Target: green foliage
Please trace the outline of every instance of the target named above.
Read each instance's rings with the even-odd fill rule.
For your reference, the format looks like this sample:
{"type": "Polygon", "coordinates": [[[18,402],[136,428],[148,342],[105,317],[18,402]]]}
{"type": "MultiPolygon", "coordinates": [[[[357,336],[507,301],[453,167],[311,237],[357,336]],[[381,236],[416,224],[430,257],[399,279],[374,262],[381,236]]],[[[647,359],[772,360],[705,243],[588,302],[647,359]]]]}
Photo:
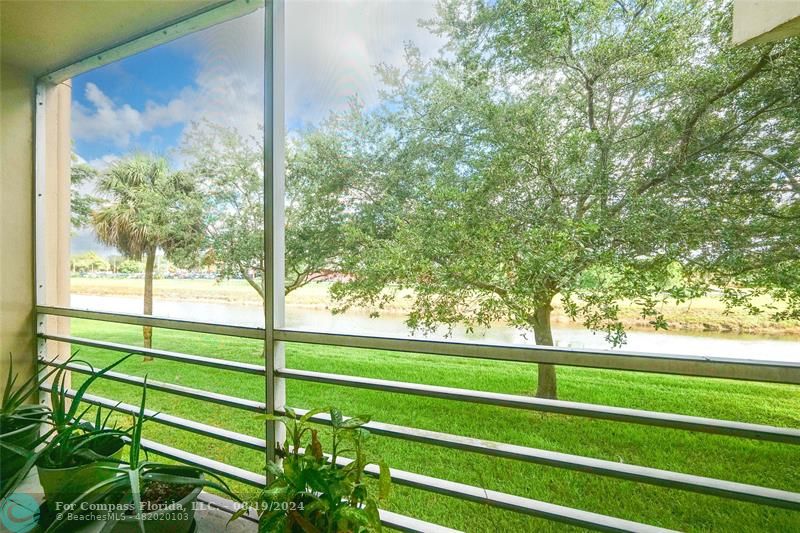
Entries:
{"type": "Polygon", "coordinates": [[[25,459],[19,471],[14,473],[10,479],[0,479],[0,501],[13,491],[25,477],[30,469],[38,458],[36,447],[49,437],[50,432],[46,432],[33,442],[31,448],[24,448],[6,440],[3,436],[30,425],[38,425],[45,421],[50,414],[50,408],[30,402],[32,397],[37,396],[40,386],[56,372],[55,368],[33,375],[25,381],[18,383],[19,375],[14,373],[13,364],[13,358],[9,356],[8,369],[0,405],[0,448],[12,457],[17,456],[25,459]]]}
{"type": "MultiPolygon", "coordinates": [[[[235,129],[204,122],[195,125],[187,137],[184,152],[191,159],[190,170],[203,194],[205,220],[205,239],[202,245],[204,264],[216,264],[220,278],[242,277],[264,298],[263,139],[245,137],[235,129]]],[[[340,200],[353,169],[335,165],[342,141],[332,135],[316,131],[298,141],[298,148],[291,143],[287,150],[285,228],[285,293],[290,292],[325,275],[325,271],[334,268],[343,243],[340,232],[346,205],[340,200]]]]}
{"type": "Polygon", "coordinates": [[[92,406],[82,407],[81,403],[88,389],[95,381],[130,357],[130,354],[95,372],[91,365],[87,362],[76,359],[76,353],[65,362],[57,366],[50,393],[51,410],[49,423],[52,425],[54,433],[44,450],[40,451],[37,464],[49,468],[68,468],[108,459],[107,454],[102,453],[102,449],[121,444],[123,438],[128,436],[130,429],[120,429],[107,426],[111,411],[103,418],[101,409],[97,409],[94,425],[83,420],[92,406]],[[76,362],[83,363],[92,369],[93,374],[86,379],[75,392],[74,397],[70,398],[67,394],[68,364],[76,362]]]}
{"type": "MultiPolygon", "coordinates": [[[[141,398],[140,409],[130,433],[128,461],[120,466],[109,465],[97,467],[118,474],[113,477],[98,483],[67,504],[77,509],[100,502],[123,505],[132,504],[140,531],[144,533],[145,525],[143,517],[142,492],[149,482],[153,482],[174,485],[211,488],[239,500],[220,477],[202,468],[183,465],[170,465],[141,460],[141,448],[142,428],[146,419],[145,412],[147,385],[147,378],[145,377],[141,398]]],[[[69,528],[68,513],[60,513],[47,529],[47,533],[69,528]]]]}
{"type": "Polygon", "coordinates": [[[12,430],[24,423],[46,423],[51,427],[41,435],[30,449],[23,449],[0,440],[0,446],[26,458],[25,463],[12,480],[3,480],[2,497],[11,492],[25,477],[34,464],[55,468],[67,468],[105,458],[95,452],[99,444],[107,444],[110,439],[120,439],[128,432],[105,427],[108,419],[102,420],[100,410],[97,411],[95,425],[82,421],[89,408],[81,410],[81,402],[87,390],[93,382],[129,357],[123,357],[87,378],[76,391],[73,399],[67,396],[68,365],[77,361],[75,353],[70,358],[30,378],[15,388],[17,378],[10,363],[0,419],[0,427],[4,433],[12,430]],[[24,405],[51,376],[53,380],[50,394],[51,408],[38,405],[24,405]],[[45,444],[37,450],[39,444],[45,444]]]}
{"type": "Polygon", "coordinates": [[[73,272],[80,272],[82,273],[100,271],[108,271],[111,267],[110,263],[104,259],[95,252],[90,251],[78,255],[72,256],[70,262],[70,267],[73,272]]]}
{"type": "MultiPolygon", "coordinates": [[[[14,373],[13,362],[13,357],[9,354],[7,373],[2,396],[0,400],[0,427],[4,431],[10,431],[8,423],[16,417],[21,416],[23,421],[28,421],[29,414],[37,417],[36,412],[45,413],[50,411],[48,407],[27,403],[38,393],[40,386],[56,372],[57,368],[52,368],[46,371],[33,375],[23,382],[18,383],[19,375],[14,373]]],[[[35,422],[41,419],[36,417],[35,422]]]]}
{"type": "Polygon", "coordinates": [[[140,261],[126,260],[119,263],[116,271],[119,273],[142,273],[144,270],[144,264],[140,261]]]}
{"type": "Polygon", "coordinates": [[[203,262],[216,264],[220,278],[242,277],[264,298],[264,232],[263,203],[263,140],[243,137],[237,130],[204,122],[193,126],[187,136],[184,151],[191,161],[188,171],[202,195],[203,233],[198,250],[203,255],[203,262]]]}
{"type": "Polygon", "coordinates": [[[332,289],[341,310],[353,305],[372,305],[378,311],[401,290],[412,289],[416,297],[408,325],[424,330],[464,323],[469,328],[499,321],[534,331],[539,345],[552,343],[549,314],[553,297],[560,295],[570,316],[619,345],[626,339],[618,314],[620,300],[632,301],[655,328],[668,327],[658,305],[667,300],[684,301],[721,286],[730,305],[750,305],[755,295],[768,294],[787,305],[775,318],[797,316],[800,303],[798,204],[800,165],[800,91],[800,39],[736,49],[730,45],[730,3],[681,1],[649,2],[502,0],[469,3],[444,1],[429,27],[447,39],[446,49],[436,60],[427,62],[409,45],[405,70],[380,66],[386,88],[384,104],[359,116],[346,154],[368,151],[379,170],[370,172],[369,207],[357,206],[347,233],[353,252],[342,258],[341,270],[353,276],[332,289]]]}
{"type": "Polygon", "coordinates": [[[371,434],[361,426],[369,422],[369,417],[361,416],[345,419],[340,410],[333,408],[315,409],[299,417],[292,409],[286,408],[286,416],[267,416],[269,420],[277,421],[286,427],[287,437],[283,447],[279,446],[277,452],[283,464],[271,463],[267,469],[273,480],[262,494],[259,504],[260,520],[259,531],[266,532],[282,531],[301,533],[362,533],[381,531],[378,502],[388,496],[390,485],[389,470],[383,462],[379,462],[380,470],[378,495],[372,495],[364,479],[364,470],[368,463],[365,446],[371,434]],[[330,414],[331,453],[328,457],[324,452],[318,431],[309,425],[310,418],[326,411],[330,414]],[[342,454],[353,454],[354,460],[341,460],[342,454]]]}
{"type": "MultiPolygon", "coordinates": [[[[152,285],[156,255],[159,249],[173,262],[188,266],[197,263],[204,231],[203,220],[203,201],[193,179],[189,174],[172,171],[165,159],[141,154],[118,161],[99,178],[98,189],[104,196],[104,200],[92,214],[92,225],[99,240],[107,245],[116,247],[122,254],[133,260],[145,258],[143,302],[143,314],[152,314],[153,300],[152,285]]],[[[149,348],[152,344],[152,327],[143,326],[144,347],[149,348]]]]}
{"type": "Polygon", "coordinates": [[[193,180],[187,174],[171,171],[166,159],[140,154],[116,162],[98,180],[98,190],[103,196],[103,200],[92,213],[92,225],[99,240],[105,244],[115,247],[128,258],[139,260],[143,254],[155,254],[158,248],[167,254],[187,263],[194,261],[197,247],[197,240],[202,231],[201,206],[193,180]]]}
{"type": "Polygon", "coordinates": [[[78,163],[76,155],[73,152],[70,171],[71,185],[71,209],[70,214],[71,218],[71,222],[74,228],[81,228],[89,224],[91,217],[91,212],[99,200],[95,197],[81,191],[81,186],[87,186],[95,180],[98,176],[97,170],[93,167],[85,163],[78,163]]]}

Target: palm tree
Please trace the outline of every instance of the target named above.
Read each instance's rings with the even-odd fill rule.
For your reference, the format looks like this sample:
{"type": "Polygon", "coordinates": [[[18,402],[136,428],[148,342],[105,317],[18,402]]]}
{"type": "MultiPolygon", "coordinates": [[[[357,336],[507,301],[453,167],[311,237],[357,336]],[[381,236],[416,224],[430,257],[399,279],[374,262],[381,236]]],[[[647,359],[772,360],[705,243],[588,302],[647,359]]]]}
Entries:
{"type": "MultiPolygon", "coordinates": [[[[153,309],[153,275],[157,250],[162,250],[167,256],[174,255],[184,259],[192,254],[197,235],[201,233],[201,205],[192,179],[188,174],[172,171],[166,159],[150,155],[140,154],[118,161],[98,179],[98,190],[105,199],[92,213],[91,222],[98,239],[106,245],[113,246],[130,259],[139,260],[145,258],[143,314],[151,316],[153,309]]],[[[144,348],[152,347],[152,328],[146,325],[143,329],[144,348]]]]}

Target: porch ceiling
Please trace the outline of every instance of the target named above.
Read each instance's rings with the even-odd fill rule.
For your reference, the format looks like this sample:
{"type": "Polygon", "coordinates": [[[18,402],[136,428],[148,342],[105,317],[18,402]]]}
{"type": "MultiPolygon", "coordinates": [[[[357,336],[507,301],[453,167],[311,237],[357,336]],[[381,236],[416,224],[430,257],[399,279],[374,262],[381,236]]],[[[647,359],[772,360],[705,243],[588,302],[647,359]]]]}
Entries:
{"type": "Polygon", "coordinates": [[[210,6],[223,3],[218,0],[186,0],[158,2],[141,0],[69,1],[46,1],[2,0],[0,4],[0,50],[2,62],[22,69],[35,76],[42,75],[102,50],[129,40],[161,26],[169,24],[210,6]]]}

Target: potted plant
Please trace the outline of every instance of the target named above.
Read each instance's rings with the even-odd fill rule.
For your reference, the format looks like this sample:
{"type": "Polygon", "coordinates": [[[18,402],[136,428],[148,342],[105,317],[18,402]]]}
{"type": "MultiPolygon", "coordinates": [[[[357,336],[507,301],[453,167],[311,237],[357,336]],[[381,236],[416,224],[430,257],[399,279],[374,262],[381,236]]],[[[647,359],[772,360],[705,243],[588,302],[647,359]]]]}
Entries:
{"type": "Polygon", "coordinates": [[[36,460],[35,449],[50,434],[40,435],[42,423],[46,421],[50,413],[50,408],[29,401],[37,394],[42,383],[49,378],[55,370],[32,376],[20,384],[16,383],[19,377],[13,370],[13,359],[9,357],[8,370],[0,406],[0,499],[4,498],[25,476],[36,460]]]}
{"type": "MultiPolygon", "coordinates": [[[[67,508],[76,509],[101,503],[110,511],[104,516],[102,532],[125,533],[185,533],[191,531],[194,518],[194,503],[205,486],[219,491],[239,501],[238,497],[219,476],[203,468],[186,465],[174,465],[152,462],[141,458],[141,442],[146,400],[147,382],[145,377],[139,413],[130,433],[128,460],[118,465],[105,464],[97,467],[108,473],[109,477],[89,488],[67,504],[67,508]]],[[[62,513],[47,527],[47,532],[74,529],[67,513],[62,513]]]]}
{"type": "Polygon", "coordinates": [[[88,377],[76,391],[73,399],[67,396],[66,378],[67,363],[74,361],[75,355],[57,367],[52,387],[50,391],[51,410],[49,422],[53,425],[53,435],[45,448],[39,452],[36,463],[40,483],[49,507],[53,510],[59,502],[66,503],[104,479],[108,479],[112,475],[100,466],[119,465],[121,452],[125,444],[124,439],[131,431],[108,426],[109,414],[103,419],[101,409],[97,410],[94,425],[83,420],[92,406],[81,408],[82,400],[89,387],[99,378],[128,358],[130,354],[88,377]]]}
{"type": "Polygon", "coordinates": [[[335,408],[317,409],[299,417],[291,408],[286,408],[286,416],[266,416],[283,424],[288,432],[284,448],[278,447],[277,454],[283,463],[270,463],[267,468],[273,479],[262,494],[258,505],[261,531],[282,531],[294,533],[368,533],[382,531],[377,503],[388,496],[390,487],[389,470],[382,461],[377,461],[380,469],[377,495],[373,495],[364,478],[364,469],[368,463],[365,446],[371,434],[362,427],[370,418],[363,416],[344,419],[340,410],[335,408]],[[310,417],[329,410],[331,424],[329,435],[331,454],[325,455],[318,431],[309,425],[310,417]],[[337,458],[346,453],[355,458],[343,466],[337,465],[337,458]]]}

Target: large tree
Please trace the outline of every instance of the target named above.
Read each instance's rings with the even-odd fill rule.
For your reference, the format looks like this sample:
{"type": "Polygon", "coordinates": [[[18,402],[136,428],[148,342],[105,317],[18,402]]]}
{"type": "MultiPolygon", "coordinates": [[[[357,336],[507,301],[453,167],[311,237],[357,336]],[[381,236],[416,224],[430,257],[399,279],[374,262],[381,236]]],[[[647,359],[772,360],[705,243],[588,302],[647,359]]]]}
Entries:
{"type": "MultiPolygon", "coordinates": [[[[435,61],[425,62],[413,47],[408,50],[407,70],[382,67],[388,101],[362,120],[382,127],[380,132],[360,138],[359,146],[382,147],[384,170],[371,173],[375,217],[359,213],[351,234],[356,251],[342,265],[354,278],[333,288],[343,307],[365,303],[378,306],[402,288],[413,289],[416,296],[408,323],[421,329],[465,323],[468,327],[502,321],[533,331],[537,345],[553,345],[550,311],[558,295],[568,313],[591,329],[604,331],[615,345],[625,340],[617,309],[621,299],[633,302],[656,328],[667,327],[657,304],[668,299],[682,301],[721,286],[730,305],[751,305],[753,295],[768,293],[785,302],[775,316],[798,316],[798,195],[800,191],[800,47],[797,39],[748,48],[730,46],[731,10],[728,2],[604,0],[594,1],[490,0],[469,3],[444,1],[430,27],[446,38],[449,45],[435,61]]],[[[557,396],[555,367],[540,364],[537,396],[552,398],[557,396]]]]}
{"type": "MultiPolygon", "coordinates": [[[[264,300],[265,294],[264,228],[263,207],[263,139],[255,137],[247,137],[236,129],[208,122],[193,125],[188,134],[183,149],[188,159],[188,171],[196,181],[204,199],[205,237],[202,247],[209,263],[215,264],[219,278],[243,278],[264,300]]],[[[345,205],[340,200],[351,171],[340,157],[341,139],[323,131],[314,131],[290,143],[287,148],[285,230],[285,294],[289,293],[313,281],[324,278],[335,266],[343,244],[340,233],[345,216],[345,205]]]]}
{"type": "MultiPolygon", "coordinates": [[[[153,310],[153,277],[157,250],[184,261],[196,249],[202,229],[202,205],[193,181],[188,174],[173,171],[165,159],[149,155],[139,154],[116,162],[97,179],[97,190],[102,196],[91,216],[91,224],[99,240],[105,244],[115,247],[128,258],[135,260],[144,260],[144,291],[143,314],[150,315],[153,310]]],[[[152,345],[152,328],[146,325],[143,329],[144,346],[149,349],[152,345]]]]}
{"type": "Polygon", "coordinates": [[[91,212],[98,200],[94,197],[81,189],[92,187],[99,174],[95,168],[84,162],[79,162],[77,155],[73,152],[71,157],[70,178],[70,185],[71,223],[74,229],[81,229],[89,224],[91,217],[91,212]]]}

